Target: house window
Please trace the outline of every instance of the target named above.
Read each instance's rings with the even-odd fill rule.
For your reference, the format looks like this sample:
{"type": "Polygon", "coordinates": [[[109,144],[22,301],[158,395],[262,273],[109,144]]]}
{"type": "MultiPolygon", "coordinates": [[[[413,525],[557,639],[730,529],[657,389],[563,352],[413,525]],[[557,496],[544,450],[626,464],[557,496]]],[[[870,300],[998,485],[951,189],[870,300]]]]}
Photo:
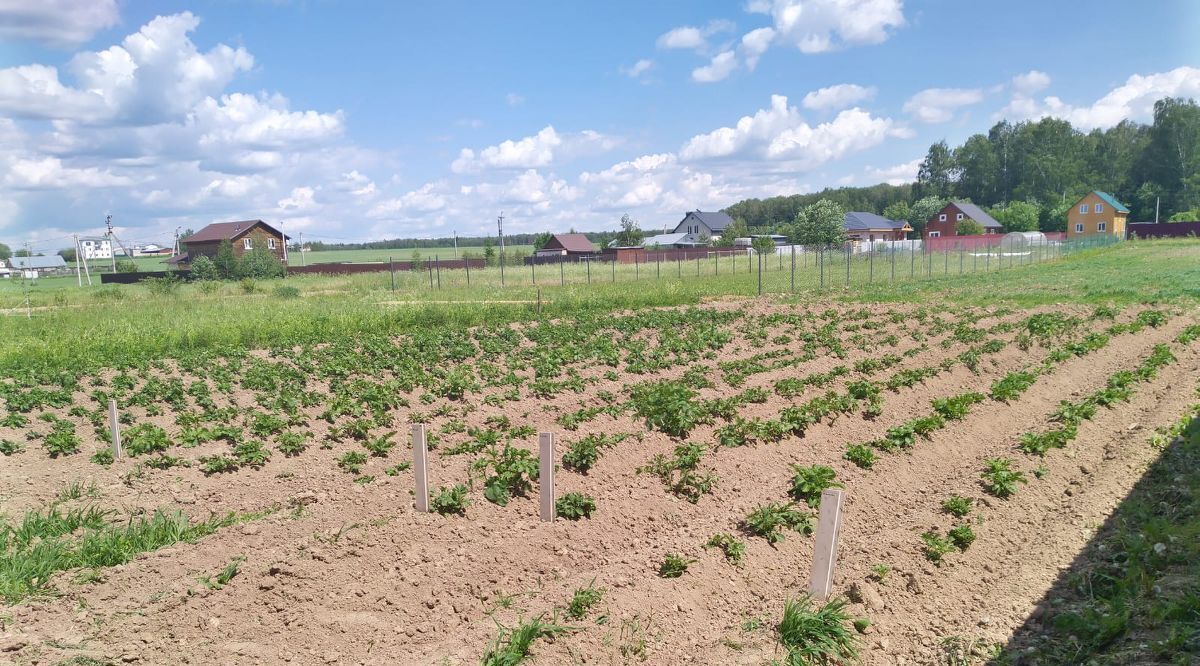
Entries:
{"type": "Polygon", "coordinates": [[[1103,204],[1098,203],[1094,205],[1094,212],[1097,213],[1101,213],[1103,210],[1103,204]]]}
{"type": "Polygon", "coordinates": [[[964,217],[965,216],[961,213],[958,213],[956,216],[956,221],[962,221],[964,217]]]}
{"type": "Polygon", "coordinates": [[[268,249],[273,250],[276,248],[275,238],[268,238],[268,249]]]}
{"type": "Polygon", "coordinates": [[[1106,222],[1100,222],[1097,226],[1097,231],[1100,232],[1105,232],[1106,230],[1106,222]]]}
{"type": "Polygon", "coordinates": [[[247,237],[243,239],[243,246],[245,250],[252,250],[252,238],[247,237]]]}
{"type": "Polygon", "coordinates": [[[939,217],[939,221],[946,221],[947,219],[947,215],[945,214],[940,214],[939,217]]]}
{"type": "Polygon", "coordinates": [[[1079,210],[1080,214],[1085,214],[1089,212],[1089,208],[1087,204],[1081,204],[1079,210]]]}
{"type": "Polygon", "coordinates": [[[1075,232],[1078,233],[1083,233],[1084,229],[1084,225],[1081,223],[1076,223],[1075,226],[1075,232]]]}
{"type": "MultiPolygon", "coordinates": [[[[937,238],[941,235],[940,231],[930,231],[929,233],[929,237],[932,238],[937,238]]],[[[942,215],[943,219],[946,216],[942,215]]]]}

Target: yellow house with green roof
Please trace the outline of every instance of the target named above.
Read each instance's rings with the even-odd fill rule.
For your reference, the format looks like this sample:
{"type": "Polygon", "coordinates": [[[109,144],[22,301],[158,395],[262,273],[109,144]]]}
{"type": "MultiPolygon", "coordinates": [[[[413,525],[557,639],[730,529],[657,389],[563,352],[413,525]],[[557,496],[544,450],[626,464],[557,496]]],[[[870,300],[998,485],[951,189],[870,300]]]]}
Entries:
{"type": "Polygon", "coordinates": [[[1067,221],[1067,239],[1103,234],[1124,237],[1126,229],[1126,219],[1130,210],[1108,193],[1100,191],[1092,191],[1077,201],[1068,212],[1067,221]]]}

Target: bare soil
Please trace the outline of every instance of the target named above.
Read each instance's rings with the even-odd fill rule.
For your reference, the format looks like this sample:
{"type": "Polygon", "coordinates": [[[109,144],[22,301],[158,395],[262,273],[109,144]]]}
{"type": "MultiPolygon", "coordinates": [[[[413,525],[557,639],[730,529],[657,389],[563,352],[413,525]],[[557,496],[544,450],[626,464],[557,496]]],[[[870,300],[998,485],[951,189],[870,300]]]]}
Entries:
{"type": "MultiPolygon", "coordinates": [[[[739,522],[757,505],[786,499],[791,464],[832,466],[848,492],[834,593],[859,592],[851,611],[872,621],[861,641],[864,664],[937,664],[950,637],[1004,643],[1029,617],[1039,617],[1038,602],[1157,454],[1146,440],[1154,427],[1172,422],[1191,403],[1200,374],[1200,353],[1174,344],[1177,360],[1127,402],[1098,412],[1069,447],[1038,460],[1015,450],[1019,434],[1039,427],[1058,403],[1100,388],[1112,372],[1133,368],[1158,343],[1170,342],[1197,314],[1186,311],[1161,327],[1115,337],[1104,349],[1057,365],[1010,405],[988,400],[904,454],[885,455],[868,471],[842,459],[846,444],[879,438],[887,428],[929,411],[930,399],[986,389],[996,379],[1041,359],[1048,350],[1008,345],[973,372],[960,365],[910,388],[886,393],[882,416],[867,421],[856,414],[814,426],[802,438],[716,451],[704,459],[720,478],[715,490],[692,505],[637,468],[679,443],[627,415],[599,417],[568,433],[554,421],[559,414],[602,402],[596,394],[650,379],[682,376],[684,369],[604,380],[604,368],[580,368],[580,375],[596,380],[582,391],[494,406],[483,404],[463,418],[473,426],[496,414],[560,435],[560,448],[589,432],[636,434],[608,451],[587,476],[563,470],[556,477],[559,495],[577,490],[595,497],[599,511],[587,520],[539,522],[536,496],[514,499],[506,508],[488,503],[476,486],[465,518],[415,513],[411,470],[387,477],[382,468],[411,458],[403,443],[386,459],[370,458],[364,471],[375,481],[356,485],[333,462],[350,445],[318,449],[329,425],[310,417],[313,445],[297,459],[276,454],[263,469],[206,476],[194,467],[154,471],[126,481],[136,459],[101,468],[86,459],[100,444],[87,442],[82,454],[53,460],[33,441],[23,453],[0,459],[0,502],[10,518],[50,501],[67,480],[93,480],[102,494],[101,505],[135,511],[177,506],[192,516],[280,507],[268,517],[139,557],[86,584],[61,575],[56,597],[31,599],[1,610],[0,663],[52,664],[80,655],[126,663],[257,664],[476,664],[499,629],[565,607],[574,589],[592,583],[605,589],[603,601],[585,620],[561,622],[577,631],[534,643],[529,664],[759,664],[780,656],[773,632],[785,601],[805,593],[814,540],[793,532],[777,545],[747,534],[745,559],[738,567],[702,544],[718,531],[739,534],[739,522]],[[975,498],[982,518],[973,546],[936,567],[922,555],[920,533],[954,525],[939,507],[951,493],[975,498]],[[1012,456],[1031,479],[1008,501],[988,497],[978,482],[985,458],[1012,456]],[[219,591],[199,585],[239,555],[246,558],[237,577],[219,591]],[[695,560],[681,578],[660,578],[657,567],[670,551],[695,560]],[[892,567],[883,583],[870,577],[877,563],[892,567]],[[1032,472],[1043,462],[1048,470],[1040,480],[1032,472]]],[[[718,387],[701,391],[706,399],[830,369],[889,351],[900,353],[921,344],[902,335],[894,349],[851,350],[846,360],[823,356],[790,368],[751,375],[738,390],[722,384],[716,365],[780,347],[739,337],[706,362],[718,387]]],[[[456,439],[448,436],[431,455],[430,487],[466,482],[470,457],[439,454],[456,439]]],[[[967,349],[942,332],[895,369],[934,365],[967,349]]],[[[822,310],[826,308],[726,300],[711,307],[764,314],[822,310]]],[[[827,390],[811,388],[802,396],[743,406],[741,416],[766,418],[827,390]]],[[[397,440],[405,443],[408,414],[436,409],[411,397],[413,407],[396,410],[397,440]]],[[[227,447],[211,443],[171,452],[194,459],[227,447]]],[[[1032,310],[984,317],[976,326],[1021,320],[1032,310]]],[[[698,427],[687,440],[711,444],[716,425],[698,427]]],[[[877,338],[913,325],[900,321],[865,334],[877,338]]],[[[229,401],[249,407],[254,396],[239,390],[229,401]]],[[[170,417],[145,417],[175,433],[170,417]]],[[[21,434],[0,428],[0,438],[21,434]]]]}

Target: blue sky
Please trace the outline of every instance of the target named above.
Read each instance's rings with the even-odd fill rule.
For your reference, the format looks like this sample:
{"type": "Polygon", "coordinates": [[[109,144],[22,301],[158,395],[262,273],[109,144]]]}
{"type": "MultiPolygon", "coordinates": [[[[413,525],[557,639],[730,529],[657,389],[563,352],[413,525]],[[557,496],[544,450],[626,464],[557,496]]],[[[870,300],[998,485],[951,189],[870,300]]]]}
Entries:
{"type": "Polygon", "coordinates": [[[1200,4],[1183,0],[1146,3],[989,2],[872,0],[751,0],[747,2],[463,3],[48,0],[35,4],[0,0],[0,241],[54,250],[72,233],[96,233],[108,213],[129,241],[169,241],[174,230],[230,219],[261,218],[327,241],[484,233],[503,209],[513,231],[613,228],[626,211],[651,230],[673,225],[687,209],[717,209],[742,199],[910,179],[929,144],[942,138],[955,143],[999,120],[1060,116],[1085,129],[1108,127],[1127,117],[1146,122],[1153,100],[1166,95],[1200,97],[1200,51],[1185,30],[1200,23],[1200,4]]]}

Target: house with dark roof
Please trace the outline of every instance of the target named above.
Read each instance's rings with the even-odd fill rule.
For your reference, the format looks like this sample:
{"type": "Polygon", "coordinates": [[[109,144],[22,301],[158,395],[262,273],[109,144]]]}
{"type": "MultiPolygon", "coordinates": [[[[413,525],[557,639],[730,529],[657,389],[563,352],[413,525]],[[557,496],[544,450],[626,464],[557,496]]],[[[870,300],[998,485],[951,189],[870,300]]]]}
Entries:
{"type": "Polygon", "coordinates": [[[958,224],[966,220],[972,220],[980,224],[984,230],[984,234],[999,234],[1002,230],[1002,224],[995,219],[978,206],[972,203],[960,201],[952,201],[936,213],[927,221],[922,234],[923,239],[960,235],[958,229],[958,224]]]}
{"type": "Polygon", "coordinates": [[[67,268],[67,264],[62,256],[55,254],[53,255],[37,255],[29,257],[12,257],[8,260],[9,266],[13,271],[34,272],[48,272],[65,271],[67,268]]]}
{"type": "Polygon", "coordinates": [[[1100,191],[1092,191],[1080,199],[1067,212],[1067,239],[1093,235],[1113,235],[1124,238],[1126,230],[1126,220],[1130,210],[1111,194],[1100,191]]]}
{"type": "Polygon", "coordinates": [[[234,256],[239,257],[259,248],[267,249],[285,264],[287,259],[286,244],[287,237],[279,230],[261,220],[242,221],[215,223],[208,225],[182,241],[186,248],[185,252],[167,261],[186,269],[194,259],[200,256],[206,256],[214,260],[222,242],[230,241],[234,256]]]}
{"type": "Polygon", "coordinates": [[[589,256],[597,253],[598,249],[584,234],[576,233],[554,234],[544,247],[536,251],[536,256],[541,257],[562,256],[566,257],[589,256]]]}
{"type": "Polygon", "coordinates": [[[847,212],[844,217],[844,227],[848,240],[857,242],[882,240],[889,241],[905,240],[908,234],[914,230],[906,221],[894,221],[876,214],[868,212],[847,212]]]}
{"type": "Polygon", "coordinates": [[[672,233],[685,233],[688,237],[687,242],[694,244],[708,244],[714,236],[721,236],[727,227],[733,223],[732,217],[722,211],[706,212],[697,210],[688,212],[682,220],[677,224],[672,233]]]}

